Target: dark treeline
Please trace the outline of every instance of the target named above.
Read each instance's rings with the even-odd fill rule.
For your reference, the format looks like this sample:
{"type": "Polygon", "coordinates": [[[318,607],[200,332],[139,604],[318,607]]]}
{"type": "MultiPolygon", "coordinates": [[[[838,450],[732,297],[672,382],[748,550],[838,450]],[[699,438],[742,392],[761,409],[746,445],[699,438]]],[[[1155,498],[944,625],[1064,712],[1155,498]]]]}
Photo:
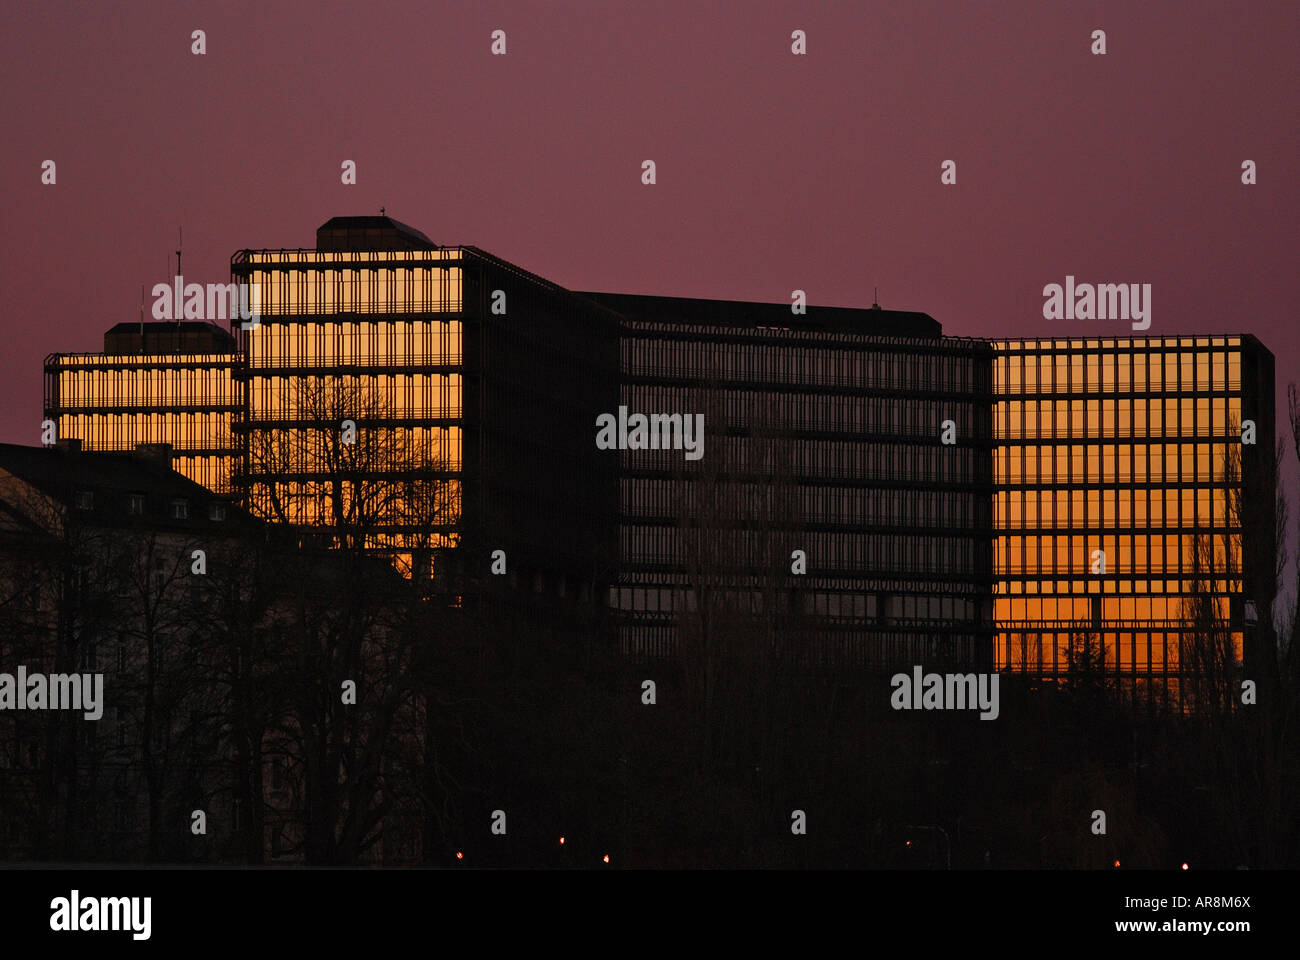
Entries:
{"type": "MultiPolygon", "coordinates": [[[[1197,680],[1203,710],[1189,710],[1163,686],[1138,690],[1090,667],[1089,639],[1081,636],[1068,681],[1049,683],[1003,675],[998,719],[980,720],[977,711],[892,711],[888,675],[818,676],[793,653],[798,634],[767,629],[765,645],[718,642],[703,683],[688,629],[680,661],[630,664],[600,642],[537,626],[536,612],[502,596],[456,602],[358,553],[291,549],[254,536],[209,546],[207,575],[191,574],[188,548],[120,535],[55,541],[26,554],[26,570],[46,563],[66,592],[44,611],[58,623],[52,632],[7,604],[4,663],[49,670],[100,670],[106,674],[104,717],[98,722],[60,711],[5,712],[0,810],[8,857],[21,860],[227,863],[420,864],[531,865],[620,866],[1014,867],[1166,867],[1185,860],[1206,867],[1293,867],[1300,859],[1296,812],[1300,767],[1294,741],[1300,678],[1291,644],[1272,676],[1260,675],[1256,703],[1242,705],[1240,667],[1197,680]],[[807,833],[792,833],[794,811],[803,811],[807,833]],[[1105,812],[1105,835],[1092,832],[1096,810],[1105,812]],[[116,559],[84,565],[88,549],[116,559]],[[493,832],[494,811],[504,811],[504,834],[493,832]],[[194,811],[204,811],[204,832],[195,833],[194,811]]],[[[751,637],[761,625],[714,610],[713,636],[751,637]]]]}
{"type": "MultiPolygon", "coordinates": [[[[98,721],[60,710],[0,712],[0,851],[15,861],[571,866],[708,867],[1051,868],[1297,866],[1300,862],[1300,654],[1295,616],[1275,627],[1265,596],[1242,663],[1214,603],[1191,604],[1196,627],[1180,653],[1184,676],[1143,682],[1106,673],[1086,632],[1076,637],[1068,675],[1054,682],[1003,674],[997,719],[981,720],[978,711],[893,711],[890,674],[834,671],[811,663],[800,616],[762,617],[730,608],[714,569],[726,564],[706,523],[684,530],[698,603],[681,620],[675,657],[638,663],[617,653],[601,595],[559,602],[518,576],[489,574],[492,543],[468,530],[450,551],[434,532],[457,505],[444,480],[377,481],[357,458],[379,454],[364,438],[355,450],[331,449],[332,522],[308,531],[286,524],[277,490],[265,491],[263,516],[235,516],[219,535],[90,523],[57,499],[5,492],[0,573],[0,669],[104,673],[104,713],[98,721]],[[396,511],[427,539],[410,541],[398,565],[375,553],[372,533],[396,511]]],[[[788,509],[778,490],[770,503],[745,505],[766,559],[790,556],[780,537],[762,537],[766,521],[788,509]]],[[[265,450],[266,478],[285,476],[294,451],[265,450]]],[[[1268,576],[1210,569],[1220,560],[1206,551],[1204,578],[1268,576]]],[[[1244,538],[1252,536],[1249,503],[1237,504],[1244,538]]],[[[726,505],[691,504],[697,518],[726,505]]]]}

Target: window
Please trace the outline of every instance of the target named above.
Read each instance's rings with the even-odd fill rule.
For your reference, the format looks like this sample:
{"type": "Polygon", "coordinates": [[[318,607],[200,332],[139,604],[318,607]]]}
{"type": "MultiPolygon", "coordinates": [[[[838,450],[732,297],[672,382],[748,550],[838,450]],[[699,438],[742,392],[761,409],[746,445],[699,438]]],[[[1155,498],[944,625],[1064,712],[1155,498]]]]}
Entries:
{"type": "Polygon", "coordinates": [[[89,511],[94,509],[94,492],[87,490],[78,490],[75,496],[75,505],[78,510],[89,511]]]}
{"type": "Polygon", "coordinates": [[[185,499],[173,499],[170,505],[170,519],[181,520],[189,519],[189,502],[185,499]]]}
{"type": "Polygon", "coordinates": [[[128,513],[132,516],[143,516],[145,511],[145,495],[134,493],[128,496],[128,513]]]}
{"type": "Polygon", "coordinates": [[[219,522],[226,520],[226,504],[219,501],[213,501],[209,503],[208,515],[210,521],[219,522]]]}

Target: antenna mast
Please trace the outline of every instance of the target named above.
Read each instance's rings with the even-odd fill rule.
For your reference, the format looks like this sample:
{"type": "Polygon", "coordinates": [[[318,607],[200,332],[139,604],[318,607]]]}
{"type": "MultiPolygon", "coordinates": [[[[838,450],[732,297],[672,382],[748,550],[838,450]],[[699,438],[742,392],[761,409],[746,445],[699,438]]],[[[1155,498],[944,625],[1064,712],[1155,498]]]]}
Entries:
{"type": "MultiPolygon", "coordinates": [[[[176,252],[177,260],[177,277],[183,277],[181,264],[183,241],[183,227],[178,227],[178,248],[176,252]]],[[[180,341],[181,322],[183,315],[183,309],[179,303],[173,305],[176,313],[177,329],[178,338],[177,345],[178,352],[181,346],[180,341]]],[[[179,292],[183,298],[184,287],[183,283],[179,292]]]]}

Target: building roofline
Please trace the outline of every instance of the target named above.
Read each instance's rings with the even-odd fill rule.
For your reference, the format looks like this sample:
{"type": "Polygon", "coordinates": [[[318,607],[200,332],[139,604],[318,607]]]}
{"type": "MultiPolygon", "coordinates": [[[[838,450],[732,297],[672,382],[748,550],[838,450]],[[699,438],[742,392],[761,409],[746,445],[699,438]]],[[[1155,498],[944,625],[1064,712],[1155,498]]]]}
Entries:
{"type": "Polygon", "coordinates": [[[694,298],[588,291],[575,291],[576,295],[607,307],[630,320],[645,322],[656,321],[698,326],[729,327],[775,326],[796,330],[809,330],[928,339],[942,336],[941,324],[930,315],[919,311],[886,310],[879,307],[841,307],[808,305],[805,314],[792,314],[791,304],[719,299],[694,298]]]}

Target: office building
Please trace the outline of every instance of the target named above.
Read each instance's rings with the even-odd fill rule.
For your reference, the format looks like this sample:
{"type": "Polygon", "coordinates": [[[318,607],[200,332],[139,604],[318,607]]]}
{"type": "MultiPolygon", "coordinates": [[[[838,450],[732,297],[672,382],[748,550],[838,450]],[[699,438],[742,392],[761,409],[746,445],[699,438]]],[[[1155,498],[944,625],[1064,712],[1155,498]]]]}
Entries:
{"type": "Polygon", "coordinates": [[[1152,693],[1152,678],[1174,695],[1200,630],[1198,603],[1205,597],[1230,632],[1234,662],[1244,662],[1248,619],[1247,601],[1272,596],[1273,495],[1263,471],[1274,436],[1272,355],[1250,336],[1090,338],[995,341],[994,371],[996,579],[997,668],[1055,679],[1083,660],[1138,696],[1152,693]]]}
{"type": "Polygon", "coordinates": [[[103,354],[69,353],[49,355],[45,362],[45,417],[54,422],[58,438],[81,441],[87,451],[131,451],[141,444],[169,444],[174,470],[215,492],[229,493],[238,450],[232,428],[242,411],[240,386],[235,375],[240,359],[232,334],[207,321],[118,323],[105,333],[103,354]]]}
{"type": "Polygon", "coordinates": [[[1136,692],[1181,675],[1207,615],[1230,633],[1234,661],[1253,662],[1251,625],[1272,595],[1272,493],[1263,459],[1274,438],[1272,355],[1249,335],[985,341],[945,337],[938,322],[923,313],[763,304],[569,291],[472,246],[439,246],[418,230],[384,216],[332,218],[317,231],[315,248],[240,250],[232,259],[232,279],[258,290],[258,324],[122,323],[107,333],[103,355],[54,355],[46,361],[46,411],[63,437],[80,438],[89,449],[129,449],[139,442],[170,442],[179,471],[320,543],[355,542],[390,557],[405,574],[454,580],[456,594],[527,596],[540,624],[607,604],[614,624],[570,619],[633,657],[672,657],[707,630],[783,642],[798,663],[881,667],[955,664],[1059,678],[1085,663],[1136,692]],[[618,422],[617,449],[605,449],[597,427],[606,416],[618,422]],[[638,416],[659,418],[642,443],[627,426],[638,416]],[[1256,444],[1241,442],[1248,421],[1256,444]]]}
{"type": "Polygon", "coordinates": [[[260,292],[260,323],[240,332],[245,405],[239,425],[242,470],[235,481],[253,514],[334,537],[356,532],[370,549],[390,552],[399,568],[425,577],[440,554],[448,564],[444,570],[490,586],[495,556],[505,585],[559,602],[560,607],[596,605],[596,581],[607,582],[612,553],[613,466],[592,460],[592,422],[615,401],[616,329],[611,315],[557,286],[476,248],[438,246],[417,230],[386,217],[338,217],[319,228],[315,249],[239,251],[232,259],[232,276],[260,292]]]}
{"type": "Polygon", "coordinates": [[[755,639],[777,629],[790,644],[791,664],[876,668],[917,664],[988,668],[991,637],[990,443],[991,351],[987,343],[942,337],[938,322],[923,313],[810,307],[801,315],[784,305],[585,293],[621,316],[620,404],[629,411],[703,414],[703,456],[693,461],[677,449],[620,450],[620,531],[618,578],[609,595],[618,615],[620,649],[633,656],[664,656],[674,653],[684,631],[727,620],[735,632],[755,639]]]}

